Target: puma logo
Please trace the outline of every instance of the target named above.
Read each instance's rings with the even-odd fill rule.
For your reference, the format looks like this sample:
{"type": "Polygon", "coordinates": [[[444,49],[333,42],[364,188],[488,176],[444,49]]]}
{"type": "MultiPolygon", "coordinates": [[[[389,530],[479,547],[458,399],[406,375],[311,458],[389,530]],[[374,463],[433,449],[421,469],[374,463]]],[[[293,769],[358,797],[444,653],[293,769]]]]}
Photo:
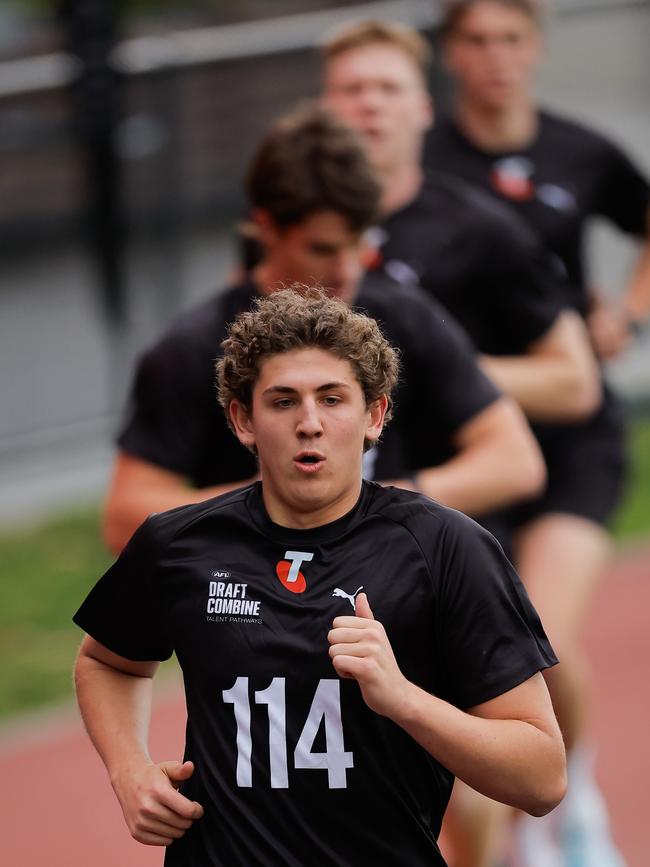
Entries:
{"type": "Polygon", "coordinates": [[[332,594],[333,597],[339,597],[348,599],[353,609],[356,610],[356,597],[361,590],[363,590],[363,585],[362,585],[351,595],[347,593],[339,588],[335,588],[332,594]]]}

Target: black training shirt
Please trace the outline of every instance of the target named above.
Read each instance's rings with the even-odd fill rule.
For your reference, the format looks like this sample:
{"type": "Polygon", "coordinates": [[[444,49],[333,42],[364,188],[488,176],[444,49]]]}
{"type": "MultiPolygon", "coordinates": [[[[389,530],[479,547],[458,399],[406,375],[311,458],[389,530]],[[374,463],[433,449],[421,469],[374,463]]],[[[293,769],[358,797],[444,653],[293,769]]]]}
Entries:
{"type": "Polygon", "coordinates": [[[385,218],[380,229],[380,267],[398,280],[417,283],[450,310],[482,352],[495,355],[521,354],[553,325],[563,306],[556,286],[560,276],[551,259],[524,223],[484,193],[457,179],[430,172],[425,177],[417,197],[404,207],[385,218]]]}
{"type": "MultiPolygon", "coordinates": [[[[227,427],[224,413],[216,400],[214,364],[229,323],[241,312],[249,309],[256,292],[251,283],[225,291],[183,316],[160,342],[144,355],[138,367],[126,422],[117,442],[125,452],[184,476],[199,488],[252,478],[257,470],[255,460],[227,427]]],[[[472,346],[449,314],[416,289],[404,289],[382,275],[367,275],[354,306],[378,320],[387,339],[401,351],[402,372],[395,396],[396,412],[378,448],[366,456],[366,476],[377,479],[395,479],[407,472],[442,463],[455,453],[453,438],[457,430],[497,399],[499,393],[477,366],[472,346]]]]}
{"type": "Polygon", "coordinates": [[[473,144],[450,118],[439,118],[427,143],[425,160],[428,166],[438,171],[447,172],[483,189],[507,203],[536,231],[543,242],[562,261],[568,278],[564,285],[566,303],[585,314],[589,307],[584,260],[584,231],[589,217],[602,216],[627,233],[643,237],[647,231],[647,215],[650,202],[650,186],[647,179],[622,151],[603,136],[576,123],[543,111],[538,114],[539,127],[536,136],[528,147],[515,150],[485,151],[473,144]]]}
{"type": "Polygon", "coordinates": [[[377,619],[383,623],[403,675],[427,691],[465,709],[500,695],[557,661],[523,587],[495,540],[473,521],[422,496],[365,482],[356,506],[344,518],[303,532],[275,525],[265,512],[259,483],[215,499],[149,517],[73,618],[87,633],[114,652],[132,660],[162,660],[175,651],[183,671],[188,711],[186,759],[195,762],[195,773],[181,791],[202,804],[206,815],[166,852],[166,867],[302,867],[313,864],[322,867],[430,867],[444,864],[436,842],[453,777],[397,725],[367,708],[355,681],[338,679],[328,655],[327,633],[335,616],[354,613],[354,596],[363,588],[377,619]]]}

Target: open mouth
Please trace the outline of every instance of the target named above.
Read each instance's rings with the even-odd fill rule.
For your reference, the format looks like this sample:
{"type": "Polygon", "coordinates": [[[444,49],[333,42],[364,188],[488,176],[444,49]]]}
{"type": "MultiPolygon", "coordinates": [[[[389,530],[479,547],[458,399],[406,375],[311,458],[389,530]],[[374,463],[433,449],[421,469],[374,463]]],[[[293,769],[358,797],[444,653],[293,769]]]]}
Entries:
{"type": "Polygon", "coordinates": [[[304,452],[297,455],[294,459],[294,464],[303,472],[309,473],[317,471],[324,462],[324,458],[320,453],[304,452]]]}

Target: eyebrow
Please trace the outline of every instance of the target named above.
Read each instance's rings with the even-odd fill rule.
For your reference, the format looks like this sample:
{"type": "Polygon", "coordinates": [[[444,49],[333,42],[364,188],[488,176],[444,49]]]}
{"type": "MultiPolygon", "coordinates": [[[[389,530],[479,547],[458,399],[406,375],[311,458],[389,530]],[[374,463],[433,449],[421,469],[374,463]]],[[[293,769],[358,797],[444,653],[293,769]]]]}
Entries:
{"type": "MultiPolygon", "coordinates": [[[[295,394],[298,390],[290,386],[280,385],[274,385],[264,390],[263,395],[274,394],[295,394]]],[[[349,389],[350,387],[347,383],[338,381],[332,381],[319,386],[316,390],[317,393],[339,388],[349,389]]]]}

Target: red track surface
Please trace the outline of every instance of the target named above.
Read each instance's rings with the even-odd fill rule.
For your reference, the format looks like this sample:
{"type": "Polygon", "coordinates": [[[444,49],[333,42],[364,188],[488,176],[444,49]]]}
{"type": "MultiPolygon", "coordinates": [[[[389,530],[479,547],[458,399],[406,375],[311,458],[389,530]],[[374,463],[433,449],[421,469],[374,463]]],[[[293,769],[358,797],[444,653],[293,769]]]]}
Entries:
{"type": "MultiPolygon", "coordinates": [[[[153,867],[163,862],[160,849],[141,846],[130,839],[103,768],[75,717],[0,738],[0,814],[3,826],[1,863],[19,867],[153,867]]],[[[599,746],[598,775],[610,805],[614,834],[631,867],[646,867],[649,862],[647,777],[650,772],[650,750],[647,719],[650,714],[650,690],[646,659],[650,654],[650,551],[622,558],[599,590],[585,633],[593,671],[593,736],[599,746]]],[[[185,705],[177,693],[157,700],[152,729],[152,754],[157,760],[181,758],[185,705]]]]}

